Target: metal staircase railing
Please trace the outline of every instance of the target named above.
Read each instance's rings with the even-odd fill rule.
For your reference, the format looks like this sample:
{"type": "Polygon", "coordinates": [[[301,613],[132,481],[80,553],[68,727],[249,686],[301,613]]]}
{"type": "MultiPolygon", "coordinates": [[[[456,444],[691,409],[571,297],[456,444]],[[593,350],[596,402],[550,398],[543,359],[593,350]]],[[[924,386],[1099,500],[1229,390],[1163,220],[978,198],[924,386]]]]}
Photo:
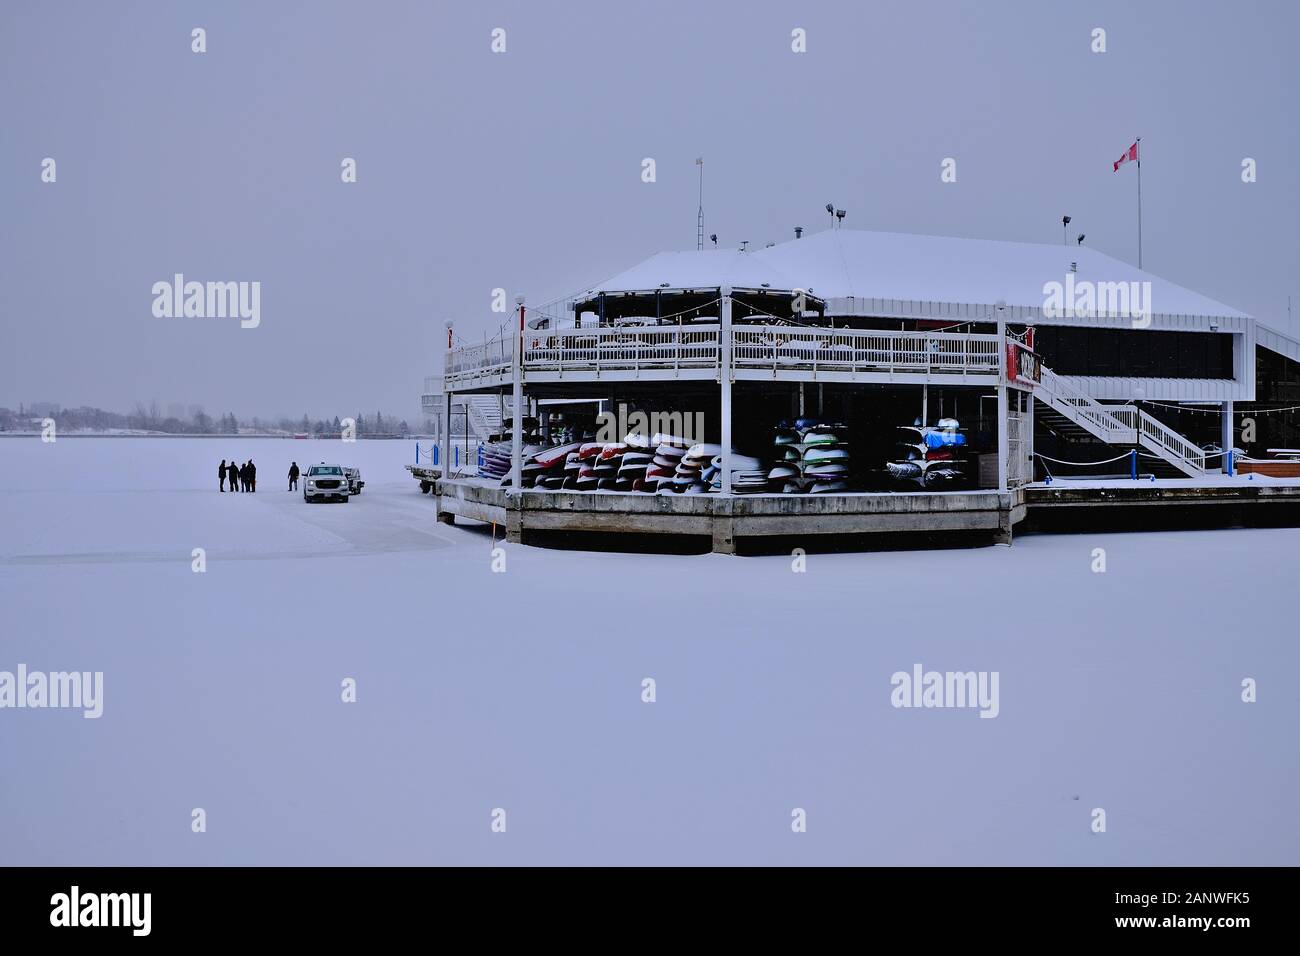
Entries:
{"type": "Polygon", "coordinates": [[[490,435],[501,433],[503,425],[497,397],[490,395],[467,395],[461,397],[464,401],[472,428],[479,441],[487,441],[490,435]]]}
{"type": "Polygon", "coordinates": [[[1048,368],[1041,367],[1041,384],[1034,390],[1038,399],[1103,442],[1115,445],[1136,445],[1157,456],[1191,477],[1204,475],[1206,467],[1206,456],[1203,450],[1186,438],[1134,405],[1104,405],[1048,368]]]}
{"type": "Polygon", "coordinates": [[[1092,396],[1072,385],[1046,367],[1041,367],[1041,383],[1034,391],[1041,401],[1107,444],[1129,445],[1137,443],[1136,425],[1137,421],[1137,409],[1131,406],[1106,406],[1096,401],[1092,396]]]}
{"type": "Polygon", "coordinates": [[[1140,445],[1191,476],[1198,476],[1204,474],[1206,467],[1206,456],[1203,450],[1184,437],[1145,412],[1138,410],[1138,426],[1140,445]]]}

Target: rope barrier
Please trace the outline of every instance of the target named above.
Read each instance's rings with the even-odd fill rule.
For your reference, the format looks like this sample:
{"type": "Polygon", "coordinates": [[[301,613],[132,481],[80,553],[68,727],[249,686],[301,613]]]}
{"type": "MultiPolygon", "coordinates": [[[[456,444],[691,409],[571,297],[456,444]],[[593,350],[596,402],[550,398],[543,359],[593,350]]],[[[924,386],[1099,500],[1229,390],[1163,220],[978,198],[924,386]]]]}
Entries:
{"type": "Polygon", "coordinates": [[[1099,465],[1112,463],[1131,458],[1131,452],[1127,452],[1114,458],[1099,461],[1083,462],[1070,461],[1051,458],[1036,452],[1033,454],[1037,458],[1057,464],[1081,466],[1099,465]]]}

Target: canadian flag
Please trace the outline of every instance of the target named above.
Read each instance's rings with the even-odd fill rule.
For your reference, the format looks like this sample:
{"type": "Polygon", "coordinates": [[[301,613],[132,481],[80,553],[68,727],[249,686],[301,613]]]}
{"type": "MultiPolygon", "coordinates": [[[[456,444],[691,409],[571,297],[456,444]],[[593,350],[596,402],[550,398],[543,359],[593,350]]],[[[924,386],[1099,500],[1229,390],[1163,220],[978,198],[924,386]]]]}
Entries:
{"type": "Polygon", "coordinates": [[[1138,143],[1134,142],[1118,160],[1113,163],[1113,171],[1118,171],[1121,165],[1131,160],[1136,162],[1139,158],[1138,149],[1138,143]]]}

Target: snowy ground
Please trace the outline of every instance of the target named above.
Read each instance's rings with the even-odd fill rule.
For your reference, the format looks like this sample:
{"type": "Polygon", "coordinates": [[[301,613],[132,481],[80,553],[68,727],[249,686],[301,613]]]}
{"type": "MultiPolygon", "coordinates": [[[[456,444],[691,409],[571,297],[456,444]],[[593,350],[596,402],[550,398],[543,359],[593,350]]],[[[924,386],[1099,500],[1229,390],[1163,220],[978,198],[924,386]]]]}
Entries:
{"type": "Polygon", "coordinates": [[[1300,697],[1284,683],[1300,670],[1293,596],[1300,530],[1021,537],[1012,548],[808,557],[807,573],[792,573],[790,559],[594,554],[509,547],[506,574],[492,573],[488,531],[435,524],[433,505],[400,466],[413,459],[413,442],[326,443],[272,440],[0,438],[0,669],[104,671],[104,714],[96,721],[70,710],[0,709],[0,861],[11,864],[859,863],[864,864],[1300,864],[1300,697]],[[1000,716],[985,720],[969,709],[894,709],[889,677],[917,663],[928,669],[999,671],[1000,716]],[[306,505],[280,483],[289,462],[345,458],[363,469],[367,492],[349,505],[306,505]],[[257,495],[217,494],[215,464],[230,454],[259,463],[257,495]],[[1245,677],[1259,681],[1258,703],[1240,701],[1245,677]],[[358,702],[340,702],[340,682],[355,677],[358,702]],[[492,809],[507,810],[507,833],[490,832],[492,809]],[[1106,809],[1107,832],[1091,833],[1092,808],[1106,809]],[[190,832],[194,807],[207,811],[207,833],[190,832]],[[206,548],[207,572],[191,572],[191,550],[206,548]],[[807,833],[791,832],[793,808],[807,810],[807,833]],[[1093,548],[1106,549],[1107,573],[1092,573],[1093,548]],[[644,677],[657,681],[657,702],[641,702],[644,677]]]}

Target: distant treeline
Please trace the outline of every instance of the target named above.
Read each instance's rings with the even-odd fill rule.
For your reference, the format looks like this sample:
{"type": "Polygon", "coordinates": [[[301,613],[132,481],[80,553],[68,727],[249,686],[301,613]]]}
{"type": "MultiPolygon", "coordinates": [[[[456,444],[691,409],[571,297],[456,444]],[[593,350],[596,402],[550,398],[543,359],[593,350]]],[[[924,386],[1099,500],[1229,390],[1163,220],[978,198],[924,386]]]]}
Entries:
{"type": "MultiPolygon", "coordinates": [[[[308,434],[323,437],[337,437],[343,430],[343,419],[338,416],[313,420],[305,413],[301,419],[266,419],[255,417],[241,421],[231,412],[214,419],[200,408],[186,418],[162,415],[156,402],[150,405],[137,404],[133,412],[124,414],[87,406],[66,409],[44,403],[29,406],[20,405],[19,409],[0,408],[0,431],[25,431],[40,430],[45,419],[53,419],[60,431],[94,431],[130,430],[194,435],[250,433],[274,435],[308,434]]],[[[408,422],[376,411],[371,417],[358,413],[354,417],[356,436],[405,436],[413,433],[408,422]]]]}

